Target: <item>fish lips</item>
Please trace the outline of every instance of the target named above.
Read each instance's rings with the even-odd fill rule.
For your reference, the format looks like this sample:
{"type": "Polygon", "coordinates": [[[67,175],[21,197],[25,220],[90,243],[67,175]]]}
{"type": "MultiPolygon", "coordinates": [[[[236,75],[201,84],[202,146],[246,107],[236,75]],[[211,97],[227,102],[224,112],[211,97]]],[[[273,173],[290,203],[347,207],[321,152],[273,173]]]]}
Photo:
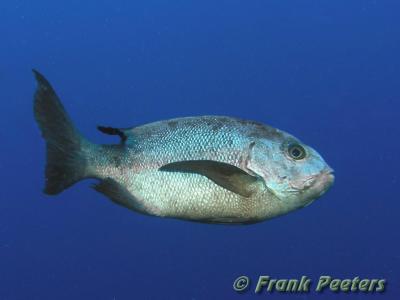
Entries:
{"type": "Polygon", "coordinates": [[[335,180],[334,171],[334,170],[330,168],[327,168],[324,170],[315,177],[314,183],[311,188],[313,190],[316,192],[316,198],[318,198],[324,194],[333,184],[335,180]]]}

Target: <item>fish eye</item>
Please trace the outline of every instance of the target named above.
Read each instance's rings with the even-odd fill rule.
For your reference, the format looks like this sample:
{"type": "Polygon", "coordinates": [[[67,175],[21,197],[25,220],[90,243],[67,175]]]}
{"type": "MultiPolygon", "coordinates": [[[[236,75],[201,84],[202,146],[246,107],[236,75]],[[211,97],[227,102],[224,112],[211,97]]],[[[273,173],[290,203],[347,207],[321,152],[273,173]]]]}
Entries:
{"type": "Polygon", "coordinates": [[[288,153],[291,158],[295,160],[300,160],[305,158],[306,154],[306,152],[304,148],[300,145],[296,143],[294,144],[290,144],[288,147],[288,153]]]}

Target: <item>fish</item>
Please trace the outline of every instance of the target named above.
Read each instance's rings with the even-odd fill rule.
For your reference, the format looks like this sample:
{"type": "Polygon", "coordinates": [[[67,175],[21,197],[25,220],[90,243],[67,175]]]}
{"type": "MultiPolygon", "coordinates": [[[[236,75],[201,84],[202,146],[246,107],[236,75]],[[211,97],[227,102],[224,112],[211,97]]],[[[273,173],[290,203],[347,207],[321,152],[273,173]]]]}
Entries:
{"type": "Polygon", "coordinates": [[[49,81],[39,71],[33,70],[37,85],[34,97],[34,115],[46,144],[45,188],[44,194],[57,195],[79,181],[86,179],[94,179],[93,189],[117,204],[141,214],[152,216],[215,224],[252,224],[267,220],[305,207],[324,194],[334,182],[333,170],[315,150],[288,133],[258,122],[223,116],[200,116],[176,118],[127,128],[119,128],[104,126],[96,127],[100,132],[118,137],[119,141],[113,144],[94,144],[84,137],[74,125],[49,81]]]}

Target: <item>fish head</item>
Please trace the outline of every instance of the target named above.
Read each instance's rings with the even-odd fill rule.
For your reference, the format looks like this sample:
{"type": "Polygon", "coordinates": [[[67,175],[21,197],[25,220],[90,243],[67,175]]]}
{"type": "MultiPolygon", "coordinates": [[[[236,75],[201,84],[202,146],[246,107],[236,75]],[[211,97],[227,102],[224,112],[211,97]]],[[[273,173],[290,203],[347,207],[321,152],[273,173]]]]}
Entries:
{"type": "Polygon", "coordinates": [[[308,205],[313,201],[321,196],[330,188],[334,181],[333,169],[327,164],[318,152],[311,147],[304,144],[294,137],[284,132],[280,131],[281,135],[278,139],[262,139],[259,143],[255,143],[249,163],[248,168],[253,172],[264,179],[265,184],[268,190],[283,202],[284,206],[289,210],[300,208],[308,205]]]}

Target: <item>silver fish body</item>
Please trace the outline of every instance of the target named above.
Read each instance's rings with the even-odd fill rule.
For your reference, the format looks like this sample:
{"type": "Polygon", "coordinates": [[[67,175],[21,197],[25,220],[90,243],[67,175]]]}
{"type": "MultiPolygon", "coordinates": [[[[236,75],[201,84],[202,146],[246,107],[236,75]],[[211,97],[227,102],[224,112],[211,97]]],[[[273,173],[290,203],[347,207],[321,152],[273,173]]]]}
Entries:
{"type": "Polygon", "coordinates": [[[54,91],[45,78],[35,71],[38,87],[35,96],[35,115],[47,144],[48,160],[46,170],[46,194],[57,194],[77,181],[87,178],[96,178],[100,182],[93,187],[115,202],[128,208],[144,214],[203,222],[236,224],[253,223],[281,215],[305,206],[323,194],[333,183],[332,171],[317,152],[283,131],[256,122],[227,117],[215,116],[188,117],[156,122],[128,129],[98,127],[103,133],[121,136],[121,143],[112,145],[99,145],[91,143],[81,136],[73,126],[54,91]]]}

